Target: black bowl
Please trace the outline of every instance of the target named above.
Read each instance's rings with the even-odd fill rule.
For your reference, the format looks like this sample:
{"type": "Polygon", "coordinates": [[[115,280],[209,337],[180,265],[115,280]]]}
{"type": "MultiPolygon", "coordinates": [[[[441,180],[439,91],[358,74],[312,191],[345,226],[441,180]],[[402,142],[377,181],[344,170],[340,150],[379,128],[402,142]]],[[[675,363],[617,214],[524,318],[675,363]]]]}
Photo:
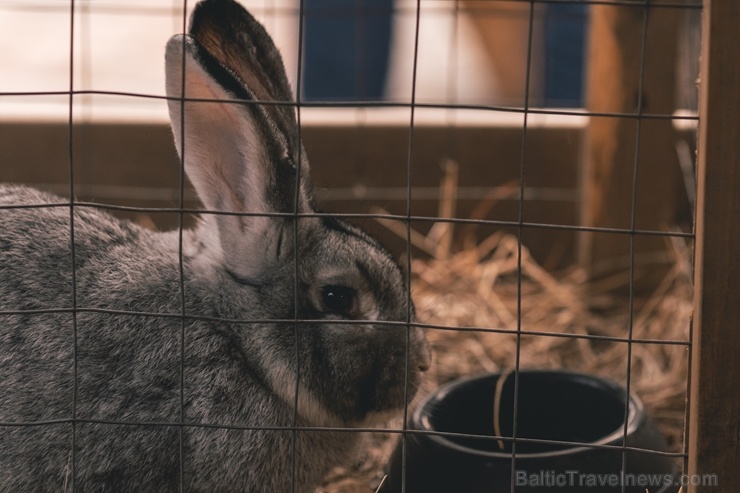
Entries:
{"type": "Polygon", "coordinates": [[[388,477],[381,492],[386,493],[483,493],[510,492],[513,481],[517,492],[577,492],[672,493],[677,491],[675,459],[659,453],[667,450],[664,439],[638,399],[614,383],[588,375],[562,371],[519,371],[516,443],[513,439],[515,375],[506,376],[500,393],[499,440],[494,430],[494,396],[500,374],[489,374],[458,380],[441,387],[422,401],[412,416],[405,439],[400,442],[391,459],[388,477]],[[625,416],[628,407],[629,411],[625,431],[625,416]]]}

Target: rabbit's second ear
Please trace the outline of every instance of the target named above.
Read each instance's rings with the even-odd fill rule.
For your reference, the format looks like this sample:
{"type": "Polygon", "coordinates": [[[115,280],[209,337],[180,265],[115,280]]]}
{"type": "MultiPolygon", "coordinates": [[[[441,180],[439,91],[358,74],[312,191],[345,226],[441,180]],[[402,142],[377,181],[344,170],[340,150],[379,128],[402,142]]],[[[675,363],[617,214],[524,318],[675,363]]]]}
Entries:
{"type": "Polygon", "coordinates": [[[228,71],[214,60],[188,36],[177,35],[168,42],[166,53],[166,80],[170,117],[177,150],[183,161],[186,172],[207,210],[219,212],[210,219],[217,224],[224,265],[234,276],[257,282],[268,273],[274,263],[279,262],[281,244],[290,245],[283,236],[291,234],[292,228],[286,227],[286,221],[272,214],[300,212],[306,204],[302,199],[296,208],[294,197],[298,173],[288,154],[287,143],[276,135],[267,115],[259,106],[242,101],[254,98],[228,71]]]}

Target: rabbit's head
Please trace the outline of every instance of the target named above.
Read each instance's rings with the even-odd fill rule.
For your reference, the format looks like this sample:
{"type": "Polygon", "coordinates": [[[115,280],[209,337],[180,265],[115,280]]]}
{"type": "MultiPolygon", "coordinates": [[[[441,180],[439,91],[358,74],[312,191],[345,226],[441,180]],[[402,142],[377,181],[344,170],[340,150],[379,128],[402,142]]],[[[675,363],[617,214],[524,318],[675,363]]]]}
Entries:
{"type": "Polygon", "coordinates": [[[167,45],[166,70],[170,114],[176,145],[187,173],[207,210],[204,216],[213,237],[201,240],[209,260],[238,294],[241,289],[254,308],[245,303],[239,318],[282,321],[275,324],[263,323],[253,330],[264,335],[261,347],[249,349],[259,360],[271,388],[287,402],[298,400],[298,413],[312,422],[365,424],[385,419],[402,408],[415,393],[422,373],[430,366],[430,350],[420,328],[414,327],[415,317],[406,282],[395,260],[373,239],[355,227],[327,215],[316,213],[309,177],[308,159],[300,139],[292,95],[279,52],[262,26],[239,4],[231,0],[204,0],[195,8],[187,35],[174,36],[167,45]]]}

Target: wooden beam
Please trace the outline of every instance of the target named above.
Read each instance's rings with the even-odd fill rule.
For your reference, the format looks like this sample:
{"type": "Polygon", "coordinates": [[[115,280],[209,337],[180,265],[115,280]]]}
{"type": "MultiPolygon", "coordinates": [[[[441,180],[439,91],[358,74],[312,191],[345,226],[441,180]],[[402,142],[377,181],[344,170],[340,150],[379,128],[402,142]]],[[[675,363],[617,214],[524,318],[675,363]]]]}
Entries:
{"type": "MultiPolygon", "coordinates": [[[[581,224],[592,227],[659,231],[675,223],[680,201],[681,178],[676,149],[677,136],[670,119],[641,119],[626,117],[591,117],[586,133],[583,158],[581,224]],[[636,180],[636,196],[633,204],[633,184],[636,180]],[[637,179],[633,179],[637,160],[637,179]],[[634,225],[632,218],[633,207],[635,211],[634,225]]],[[[588,40],[586,86],[586,107],[591,112],[599,113],[672,115],[675,106],[679,9],[653,7],[640,3],[635,5],[591,5],[588,40]]],[[[579,240],[578,262],[594,277],[606,276],[625,268],[624,258],[629,256],[629,237],[621,235],[584,233],[579,240]]],[[[653,264],[642,266],[642,259],[667,250],[663,238],[643,236],[635,244],[637,283],[645,291],[657,286],[667,269],[653,264]]]]}
{"type": "Polygon", "coordinates": [[[701,66],[697,212],[696,227],[694,328],[692,342],[688,473],[694,475],[717,475],[718,486],[704,484],[689,488],[689,492],[740,492],[740,37],[737,32],[740,15],[740,3],[736,0],[704,0],[703,41],[701,66]]]}

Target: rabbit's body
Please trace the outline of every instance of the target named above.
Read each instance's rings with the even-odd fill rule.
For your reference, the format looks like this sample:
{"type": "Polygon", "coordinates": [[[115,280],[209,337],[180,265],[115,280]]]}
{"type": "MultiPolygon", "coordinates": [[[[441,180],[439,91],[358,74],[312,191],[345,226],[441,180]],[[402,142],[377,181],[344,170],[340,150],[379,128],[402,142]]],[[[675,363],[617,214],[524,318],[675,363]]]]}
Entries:
{"type": "Polygon", "coordinates": [[[431,356],[422,332],[412,325],[415,316],[403,275],[392,257],[361,230],[315,212],[307,162],[291,106],[265,104],[292,100],[281,60],[267,33],[247,12],[232,0],[205,0],[196,7],[187,36],[174,36],[167,45],[166,66],[170,113],[175,141],[186,170],[207,210],[195,231],[157,233],[115,218],[91,205],[64,205],[66,200],[21,186],[0,186],[0,484],[0,491],[188,491],[311,492],[332,467],[352,460],[361,440],[357,432],[334,429],[375,426],[398,414],[414,395],[431,356]]]}
{"type": "MultiPolygon", "coordinates": [[[[264,318],[293,319],[292,293],[263,293],[249,287],[235,292],[230,286],[234,281],[198,255],[206,250],[186,231],[183,260],[186,311],[200,318],[181,320],[183,302],[180,293],[179,240],[177,232],[154,233],[87,207],[75,208],[75,306],[80,309],[73,323],[69,207],[2,210],[0,230],[14,233],[0,239],[1,310],[55,311],[59,312],[3,316],[0,344],[4,351],[0,373],[0,421],[28,423],[59,422],[35,426],[0,427],[0,491],[61,491],[71,480],[73,408],[77,418],[75,469],[79,491],[99,491],[102,484],[110,491],[175,491],[180,480],[180,424],[181,334],[185,334],[183,366],[185,423],[222,426],[213,428],[183,426],[184,475],[190,491],[232,491],[248,484],[266,484],[265,491],[290,491],[292,431],[251,431],[244,427],[283,428],[341,424],[334,417],[314,416],[324,422],[310,422],[300,415],[294,423],[292,405],[278,396],[291,389],[272,389],[273,384],[291,385],[265,374],[276,356],[269,346],[279,330],[287,340],[295,337],[290,323],[279,329],[269,324],[242,324],[199,319],[245,319],[245,313],[262,313],[264,318]],[[118,312],[150,313],[158,316],[130,315],[118,312]],[[77,371],[76,404],[73,375],[77,371]],[[75,324],[77,340],[75,369],[75,324]]],[[[350,459],[358,439],[356,433],[297,432],[296,492],[317,484],[330,467],[350,459]]],[[[21,187],[0,187],[0,205],[63,203],[62,199],[21,187]]]]}

